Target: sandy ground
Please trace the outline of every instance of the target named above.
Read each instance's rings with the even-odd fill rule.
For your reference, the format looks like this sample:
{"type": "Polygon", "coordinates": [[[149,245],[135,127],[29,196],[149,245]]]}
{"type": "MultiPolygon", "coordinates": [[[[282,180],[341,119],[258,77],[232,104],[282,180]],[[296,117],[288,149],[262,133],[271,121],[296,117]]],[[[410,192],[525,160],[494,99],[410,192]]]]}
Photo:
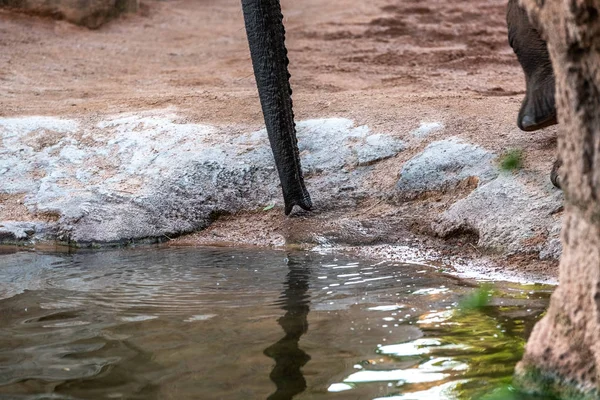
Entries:
{"type": "MultiPolygon", "coordinates": [[[[431,141],[455,135],[499,153],[508,148],[524,149],[526,170],[549,173],[555,150],[555,128],[532,134],[520,132],[514,123],[525,88],[523,74],[506,40],[505,0],[442,1],[382,0],[359,2],[351,0],[283,0],[296,118],[347,117],[376,131],[390,132],[404,139],[423,122],[441,122],[446,129],[380,165],[372,187],[384,189],[395,185],[401,165],[431,141]]],[[[173,108],[188,121],[259,129],[262,119],[238,0],[187,0],[158,2],[145,0],[140,14],[124,16],[94,32],[63,22],[0,11],[0,111],[0,116],[45,115],[92,119],[121,112],[173,108]]],[[[318,203],[316,212],[285,219],[280,213],[248,213],[221,218],[208,230],[176,240],[176,244],[244,244],[259,245],[304,244],[326,238],[348,245],[375,244],[412,245],[455,257],[485,259],[496,268],[537,276],[556,277],[556,261],[541,262],[527,255],[507,257],[484,253],[473,246],[470,237],[456,238],[444,242],[427,236],[428,221],[463,194],[459,192],[401,206],[372,198],[355,210],[336,210],[334,205],[318,203]]],[[[12,202],[8,212],[24,213],[17,196],[0,200],[12,202]]]]}

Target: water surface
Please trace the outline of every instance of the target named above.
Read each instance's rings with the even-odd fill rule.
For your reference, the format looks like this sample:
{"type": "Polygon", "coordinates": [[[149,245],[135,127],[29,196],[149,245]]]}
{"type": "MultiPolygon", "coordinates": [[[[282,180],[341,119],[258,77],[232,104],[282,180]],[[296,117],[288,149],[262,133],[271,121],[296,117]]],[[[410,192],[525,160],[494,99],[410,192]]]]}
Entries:
{"type": "Polygon", "coordinates": [[[464,300],[482,292],[476,285],[439,273],[430,268],[393,262],[373,262],[315,253],[202,248],[146,248],[69,254],[26,252],[0,255],[0,399],[432,399],[520,398],[508,385],[514,366],[522,354],[523,343],[548,303],[551,287],[495,284],[487,305],[461,310],[464,300]]]}

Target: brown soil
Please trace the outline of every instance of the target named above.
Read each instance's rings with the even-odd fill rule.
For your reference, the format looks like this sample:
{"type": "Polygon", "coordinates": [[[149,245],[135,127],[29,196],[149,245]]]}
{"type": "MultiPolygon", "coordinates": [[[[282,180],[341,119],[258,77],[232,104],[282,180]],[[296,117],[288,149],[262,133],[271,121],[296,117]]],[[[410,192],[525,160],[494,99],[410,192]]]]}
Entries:
{"type": "MultiPolygon", "coordinates": [[[[518,130],[515,121],[525,85],[521,70],[507,42],[504,0],[445,1],[425,0],[372,0],[364,3],[351,0],[283,0],[296,118],[345,117],[370,126],[372,130],[390,132],[411,143],[410,150],[379,164],[372,187],[386,191],[395,184],[400,165],[431,141],[457,135],[501,154],[507,148],[522,148],[526,156],[524,168],[549,173],[555,152],[555,128],[531,135],[518,130]],[[446,127],[418,144],[409,133],[423,122],[441,122],[446,127]]],[[[122,17],[94,32],[63,22],[0,11],[0,79],[0,116],[43,115],[89,118],[126,111],[173,108],[188,121],[238,126],[242,129],[261,127],[262,120],[248,51],[239,0],[186,0],[157,2],[145,0],[140,14],[122,17]]],[[[391,205],[372,199],[353,211],[317,205],[317,212],[284,219],[280,210],[231,216],[217,221],[211,229],[176,241],[181,244],[224,243],[270,245],[319,241],[315,237],[335,236],[342,243],[408,243],[436,248],[458,255],[481,256],[468,235],[442,243],[427,237],[429,222],[461,193],[415,200],[409,204],[391,205]]],[[[526,255],[517,260],[490,255],[495,261],[523,271],[533,268],[549,276],[556,276],[556,263],[541,263],[526,255]]]]}
{"type": "Polygon", "coordinates": [[[43,222],[57,221],[59,217],[58,215],[51,213],[31,213],[25,205],[25,196],[22,194],[0,194],[0,221],[45,221],[43,222]]]}
{"type": "Polygon", "coordinates": [[[7,220],[30,221],[32,218],[32,216],[24,204],[24,195],[20,194],[10,195],[4,194],[0,194],[0,220],[7,220]]]}

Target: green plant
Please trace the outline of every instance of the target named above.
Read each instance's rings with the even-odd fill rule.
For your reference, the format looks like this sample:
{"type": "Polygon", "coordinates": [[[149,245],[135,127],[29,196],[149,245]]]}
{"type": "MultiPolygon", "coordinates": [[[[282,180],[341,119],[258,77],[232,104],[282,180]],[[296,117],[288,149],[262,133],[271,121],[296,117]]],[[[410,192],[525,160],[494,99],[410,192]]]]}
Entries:
{"type": "Polygon", "coordinates": [[[521,168],[523,164],[523,151],[519,149],[511,149],[506,152],[500,157],[500,166],[502,170],[510,171],[517,170],[521,168]]]}
{"type": "Polygon", "coordinates": [[[464,311],[468,311],[477,310],[484,307],[488,305],[491,299],[492,291],[493,288],[491,284],[487,283],[483,283],[477,290],[463,298],[459,303],[459,308],[464,311]]]}

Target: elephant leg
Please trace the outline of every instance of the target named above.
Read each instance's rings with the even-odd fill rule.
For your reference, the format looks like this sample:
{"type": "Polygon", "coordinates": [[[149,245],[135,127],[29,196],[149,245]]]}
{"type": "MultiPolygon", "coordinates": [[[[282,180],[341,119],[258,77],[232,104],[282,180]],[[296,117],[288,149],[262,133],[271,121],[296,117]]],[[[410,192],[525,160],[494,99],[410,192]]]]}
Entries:
{"type": "Polygon", "coordinates": [[[292,92],[289,79],[287,50],[285,46],[285,32],[279,0],[241,0],[253,66],[266,127],[282,187],[286,216],[290,213],[296,204],[306,210],[312,209],[312,203],[308,192],[305,187],[300,160],[295,127],[291,96],[292,92]]]}
{"type": "Polygon", "coordinates": [[[526,94],[519,112],[517,124],[521,130],[528,131],[534,131],[557,123],[555,99],[555,78],[546,43],[541,37],[539,33],[532,25],[525,10],[518,5],[518,0],[509,0],[507,13],[508,35],[510,44],[517,56],[518,60],[524,71],[526,80],[526,94]]]}
{"type": "Polygon", "coordinates": [[[562,162],[560,159],[556,159],[553,165],[550,178],[553,185],[557,188],[562,188],[562,184],[559,171],[562,166],[562,162]]]}

